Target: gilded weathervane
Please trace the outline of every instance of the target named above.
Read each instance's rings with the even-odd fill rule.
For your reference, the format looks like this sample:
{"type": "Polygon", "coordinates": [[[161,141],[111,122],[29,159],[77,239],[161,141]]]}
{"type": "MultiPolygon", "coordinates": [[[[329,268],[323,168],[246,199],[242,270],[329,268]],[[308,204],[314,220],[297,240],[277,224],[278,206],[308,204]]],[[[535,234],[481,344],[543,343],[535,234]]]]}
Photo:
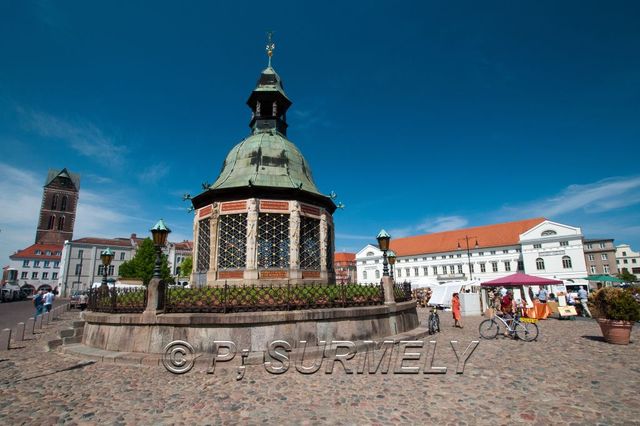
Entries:
{"type": "Polygon", "coordinates": [[[275,44],[272,40],[272,36],[274,32],[275,31],[269,31],[268,33],[267,31],[267,36],[268,40],[267,41],[266,50],[268,58],[268,66],[271,67],[271,59],[273,55],[273,52],[275,48],[275,44]]]}

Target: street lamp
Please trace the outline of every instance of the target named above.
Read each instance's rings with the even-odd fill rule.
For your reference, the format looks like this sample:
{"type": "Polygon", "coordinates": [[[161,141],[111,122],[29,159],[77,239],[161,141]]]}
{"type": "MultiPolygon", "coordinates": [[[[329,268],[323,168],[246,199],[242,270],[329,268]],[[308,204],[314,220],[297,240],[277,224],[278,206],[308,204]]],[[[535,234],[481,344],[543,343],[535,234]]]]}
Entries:
{"type": "Polygon", "coordinates": [[[107,278],[108,272],[108,268],[114,256],[114,252],[109,248],[107,248],[100,253],[100,257],[102,262],[103,268],[103,276],[101,285],[106,288],[108,288],[107,278]]]}
{"type": "Polygon", "coordinates": [[[387,252],[389,249],[390,236],[383,228],[376,237],[377,239],[380,250],[383,252],[383,276],[389,276],[387,257],[387,252]]]}
{"type": "Polygon", "coordinates": [[[166,225],[161,218],[150,231],[152,235],[154,244],[156,249],[156,259],[153,274],[153,278],[161,278],[161,253],[162,249],[166,244],[167,239],[168,235],[171,231],[166,225]]]}
{"type": "Polygon", "coordinates": [[[477,249],[479,246],[478,242],[476,236],[471,236],[465,235],[465,237],[460,239],[458,239],[458,244],[457,246],[459,251],[461,249],[460,242],[461,241],[466,241],[466,248],[468,261],[468,265],[470,277],[470,280],[472,280],[473,275],[470,259],[470,252],[469,239],[471,239],[476,238],[475,244],[474,248],[477,249]]]}
{"type": "Polygon", "coordinates": [[[388,261],[390,266],[390,276],[393,280],[394,276],[394,265],[396,262],[396,253],[391,250],[389,250],[387,254],[388,261]]]}

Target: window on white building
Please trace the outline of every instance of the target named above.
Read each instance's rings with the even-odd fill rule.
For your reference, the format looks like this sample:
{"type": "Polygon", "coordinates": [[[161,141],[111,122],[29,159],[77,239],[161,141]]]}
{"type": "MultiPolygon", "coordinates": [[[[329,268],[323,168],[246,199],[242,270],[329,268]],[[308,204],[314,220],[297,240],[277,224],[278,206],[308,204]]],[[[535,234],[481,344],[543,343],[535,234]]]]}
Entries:
{"type": "Polygon", "coordinates": [[[636,264],[634,263],[636,263],[636,259],[634,258],[635,259],[631,259],[632,263],[636,264]]]}
{"type": "Polygon", "coordinates": [[[423,269],[424,276],[428,276],[428,267],[426,266],[424,266],[423,269]]]}
{"type": "Polygon", "coordinates": [[[76,276],[80,276],[82,273],[82,264],[77,264],[75,268],[75,274],[76,276]]]}
{"type": "Polygon", "coordinates": [[[48,272],[43,272],[42,277],[42,279],[46,280],[47,278],[48,280],[48,272]]]}
{"type": "Polygon", "coordinates": [[[560,246],[568,246],[569,244],[569,242],[567,241],[560,241],[560,246]]]}
{"type": "Polygon", "coordinates": [[[568,256],[563,256],[562,259],[563,268],[566,269],[571,269],[572,267],[572,262],[570,257],[568,256]]]}
{"type": "Polygon", "coordinates": [[[536,266],[537,270],[544,270],[545,268],[544,260],[541,258],[537,258],[536,261],[536,266]]]}
{"type": "Polygon", "coordinates": [[[592,249],[593,247],[594,246],[590,243],[589,243],[586,245],[587,249],[592,249]]]}
{"type": "Polygon", "coordinates": [[[442,274],[447,274],[447,267],[448,266],[444,265],[442,267],[442,274]]]}
{"type": "Polygon", "coordinates": [[[494,251],[491,251],[490,253],[491,255],[495,255],[496,253],[495,249],[494,251]]]}
{"type": "Polygon", "coordinates": [[[32,272],[31,279],[37,279],[38,277],[38,272],[32,272]]]}
{"type": "Polygon", "coordinates": [[[44,261],[44,268],[49,268],[50,266],[50,261],[44,261]]]}
{"type": "Polygon", "coordinates": [[[402,269],[398,268],[397,271],[397,276],[400,277],[402,276],[402,269]]]}
{"type": "Polygon", "coordinates": [[[437,267],[435,266],[432,267],[433,275],[437,275],[438,271],[437,273],[437,267]]]}
{"type": "Polygon", "coordinates": [[[23,260],[23,265],[21,266],[25,267],[29,267],[29,260],[23,260]]]}
{"type": "Polygon", "coordinates": [[[53,272],[52,275],[52,280],[56,280],[58,278],[58,274],[57,272],[53,272]]]}
{"type": "Polygon", "coordinates": [[[524,262],[520,260],[518,262],[518,267],[517,265],[518,271],[524,271],[524,262]]]}
{"type": "Polygon", "coordinates": [[[378,279],[380,278],[380,272],[379,270],[375,270],[375,278],[378,279]]]}
{"type": "Polygon", "coordinates": [[[124,260],[125,258],[125,252],[121,252],[120,255],[120,260],[124,260]]]}
{"type": "Polygon", "coordinates": [[[601,256],[601,260],[607,261],[608,259],[608,257],[606,253],[602,253],[601,256]]]}
{"type": "Polygon", "coordinates": [[[484,273],[485,271],[486,273],[486,264],[484,263],[480,263],[480,272],[484,273]]]}
{"type": "Polygon", "coordinates": [[[37,268],[41,267],[40,266],[40,262],[39,260],[35,260],[33,266],[37,268]]]}
{"type": "Polygon", "coordinates": [[[472,273],[476,272],[475,271],[475,269],[474,264],[469,264],[471,274],[472,273]]]}
{"type": "Polygon", "coordinates": [[[78,258],[83,258],[83,250],[79,250],[78,253],[78,258]]]}
{"type": "Polygon", "coordinates": [[[539,249],[541,248],[541,244],[537,243],[539,244],[534,244],[533,247],[535,249],[539,249]]]}
{"type": "Polygon", "coordinates": [[[410,268],[405,268],[405,275],[406,277],[410,277],[410,268]]]}
{"type": "Polygon", "coordinates": [[[609,274],[610,272],[610,270],[609,265],[603,265],[603,270],[605,274],[609,274]]]}
{"type": "Polygon", "coordinates": [[[24,271],[22,272],[21,273],[21,279],[26,279],[28,276],[28,272],[24,271]]]}
{"type": "Polygon", "coordinates": [[[458,273],[458,274],[462,274],[463,272],[463,267],[461,264],[457,265],[458,273]]]}
{"type": "Polygon", "coordinates": [[[498,272],[498,262],[492,262],[492,271],[494,272],[498,272]]]}
{"type": "Polygon", "coordinates": [[[503,250],[502,253],[504,254],[508,254],[509,252],[509,250],[503,250]]]}
{"type": "Polygon", "coordinates": [[[449,268],[450,274],[454,274],[455,272],[455,265],[449,265],[449,268]]]}
{"type": "Polygon", "coordinates": [[[59,268],[60,261],[59,263],[59,261],[55,261],[53,267],[55,268],[59,268]]]}
{"type": "Polygon", "coordinates": [[[363,271],[363,280],[366,280],[367,278],[367,271],[363,271]]]}
{"type": "Polygon", "coordinates": [[[484,252],[479,252],[478,255],[480,256],[484,256],[484,252]]]}
{"type": "Polygon", "coordinates": [[[504,263],[505,271],[511,271],[510,261],[505,261],[504,263]]]}
{"type": "Polygon", "coordinates": [[[420,268],[416,267],[414,269],[414,276],[417,276],[415,277],[419,276],[419,269],[420,268]]]}

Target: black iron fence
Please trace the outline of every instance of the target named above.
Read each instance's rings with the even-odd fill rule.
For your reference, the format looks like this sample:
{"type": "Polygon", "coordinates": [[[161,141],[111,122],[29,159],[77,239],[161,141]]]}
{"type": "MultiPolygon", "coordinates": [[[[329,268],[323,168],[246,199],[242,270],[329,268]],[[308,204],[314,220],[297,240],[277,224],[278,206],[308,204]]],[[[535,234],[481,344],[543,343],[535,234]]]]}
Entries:
{"type": "Polygon", "coordinates": [[[394,286],[394,296],[395,302],[402,302],[411,300],[412,296],[411,283],[406,281],[402,283],[396,283],[394,286]]]}
{"type": "Polygon", "coordinates": [[[366,306],[384,304],[384,291],[381,285],[372,284],[368,285],[350,284],[307,284],[280,286],[259,285],[255,286],[230,286],[226,284],[222,287],[184,288],[169,288],[166,293],[165,312],[216,312],[221,313],[259,311],[274,311],[366,306]]]}
{"type": "Polygon", "coordinates": [[[147,288],[118,288],[114,287],[108,288],[98,287],[89,290],[88,309],[96,312],[119,313],[139,313],[144,311],[147,303],[147,288]]]}

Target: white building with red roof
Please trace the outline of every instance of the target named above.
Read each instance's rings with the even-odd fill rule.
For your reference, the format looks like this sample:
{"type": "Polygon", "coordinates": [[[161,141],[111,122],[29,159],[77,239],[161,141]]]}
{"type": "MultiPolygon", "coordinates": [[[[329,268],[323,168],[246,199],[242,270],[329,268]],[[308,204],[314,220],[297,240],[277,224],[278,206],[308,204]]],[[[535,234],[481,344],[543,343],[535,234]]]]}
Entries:
{"type": "Polygon", "coordinates": [[[18,285],[32,293],[41,289],[53,289],[58,286],[59,270],[62,252],[62,245],[56,244],[51,244],[37,243],[18,251],[10,256],[9,269],[15,269],[17,272],[18,285]]]}
{"type": "MultiPolygon", "coordinates": [[[[398,255],[393,273],[396,281],[409,281],[415,286],[433,286],[452,281],[466,281],[474,279],[484,281],[496,279],[519,271],[534,275],[565,280],[584,278],[587,274],[584,258],[583,237],[580,228],[564,225],[542,218],[516,221],[408,237],[391,239],[390,248],[398,255]]],[[[356,254],[357,278],[360,283],[380,283],[383,267],[382,253],[375,245],[367,245],[356,254]]]]}

